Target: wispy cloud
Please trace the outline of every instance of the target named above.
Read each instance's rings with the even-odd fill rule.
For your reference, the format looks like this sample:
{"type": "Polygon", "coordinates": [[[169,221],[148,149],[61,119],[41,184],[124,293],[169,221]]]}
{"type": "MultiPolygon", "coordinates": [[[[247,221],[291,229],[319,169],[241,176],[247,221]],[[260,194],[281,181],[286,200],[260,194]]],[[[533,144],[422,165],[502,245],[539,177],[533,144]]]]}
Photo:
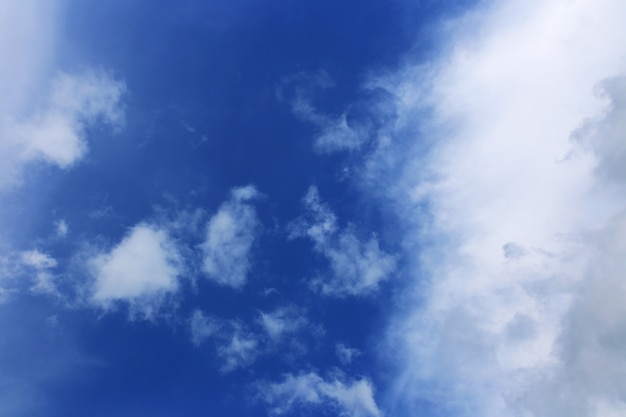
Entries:
{"type": "Polygon", "coordinates": [[[192,343],[196,346],[200,346],[202,344],[209,338],[216,334],[220,330],[221,324],[219,320],[205,315],[200,309],[195,309],[189,321],[189,325],[192,343]]]}
{"type": "Polygon", "coordinates": [[[202,246],[203,256],[203,270],[210,279],[220,284],[240,289],[246,282],[251,263],[250,258],[252,247],[260,228],[260,223],[251,201],[259,197],[258,191],[252,186],[233,188],[229,200],[222,204],[215,215],[208,221],[206,239],[202,246]]]}
{"type": "Polygon", "coordinates": [[[38,250],[30,250],[21,253],[21,263],[25,266],[32,268],[35,273],[35,283],[31,288],[32,291],[45,294],[58,295],[58,291],[54,282],[54,276],[51,270],[57,267],[57,261],[49,255],[38,250]]]}
{"type": "Polygon", "coordinates": [[[69,232],[69,227],[67,223],[64,219],[62,219],[55,223],[56,229],[56,235],[61,238],[66,237],[69,232]]]}
{"type": "Polygon", "coordinates": [[[303,344],[301,339],[304,334],[322,334],[323,330],[318,326],[311,324],[304,315],[304,311],[292,306],[284,306],[269,312],[260,312],[258,319],[250,324],[237,319],[221,319],[213,316],[207,315],[197,308],[189,320],[189,327],[192,343],[198,347],[206,343],[213,347],[220,361],[219,366],[220,371],[226,373],[251,366],[259,357],[266,356],[279,352],[283,358],[289,359],[296,355],[300,355],[307,350],[303,344]]]}
{"type": "Polygon", "coordinates": [[[314,279],[313,286],[324,294],[336,296],[361,295],[369,293],[376,290],[381,282],[389,278],[396,269],[396,261],[395,257],[381,250],[376,236],[372,236],[369,240],[363,241],[358,237],[353,227],[339,228],[336,217],[327,205],[321,201],[317,187],[311,186],[304,198],[305,213],[289,225],[289,238],[308,237],[314,244],[315,250],[324,256],[330,264],[331,276],[314,279]]]}
{"type": "Polygon", "coordinates": [[[318,93],[333,87],[334,83],[328,74],[323,71],[311,73],[301,73],[283,79],[277,90],[277,96],[279,100],[287,103],[295,116],[302,120],[312,124],[317,128],[317,134],[314,140],[314,148],[321,153],[330,153],[340,151],[349,151],[359,149],[369,138],[370,133],[367,124],[359,122],[355,119],[350,118],[347,111],[337,115],[325,114],[317,108],[314,103],[318,93]]]}
{"type": "Polygon", "coordinates": [[[405,403],[404,414],[413,415],[413,406],[424,404],[452,415],[600,416],[620,413],[626,397],[616,375],[625,375],[622,363],[613,347],[624,343],[621,303],[607,293],[623,294],[623,287],[614,277],[623,266],[614,249],[622,247],[622,214],[626,206],[623,170],[625,154],[618,138],[624,136],[624,84],[619,76],[625,69],[624,27],[620,20],[624,6],[617,0],[596,1],[513,2],[509,1],[483,3],[461,18],[446,23],[442,55],[430,64],[410,66],[371,82],[393,93],[398,117],[389,127],[390,141],[376,150],[366,164],[363,179],[391,200],[391,206],[405,225],[404,246],[413,265],[406,273],[412,278],[407,303],[394,319],[389,338],[389,349],[399,365],[394,404],[405,403]]]}
{"type": "Polygon", "coordinates": [[[192,341],[198,347],[209,340],[214,347],[220,361],[219,368],[221,372],[226,373],[250,366],[263,351],[264,349],[262,345],[263,341],[260,334],[249,329],[239,321],[235,320],[225,320],[205,315],[201,310],[197,309],[192,315],[189,322],[192,341]]]}
{"type": "Polygon", "coordinates": [[[304,409],[315,409],[325,412],[329,410],[342,416],[353,417],[379,417],[381,413],[374,398],[374,393],[371,382],[365,379],[350,380],[344,377],[334,377],[326,380],[314,372],[310,372],[297,375],[287,374],[281,382],[273,383],[259,384],[258,389],[260,399],[269,404],[271,414],[276,415],[288,414],[304,409]]]}
{"type": "Polygon", "coordinates": [[[339,343],[335,345],[335,352],[340,362],[344,365],[349,365],[354,359],[362,354],[362,352],[356,348],[352,348],[348,346],[343,343],[339,343]]]}
{"type": "Polygon", "coordinates": [[[170,299],[179,290],[179,282],[183,269],[183,263],[175,243],[168,235],[166,231],[154,225],[141,223],[132,228],[122,241],[109,251],[100,253],[92,257],[89,261],[94,278],[93,288],[90,302],[106,310],[113,308],[120,302],[128,304],[131,317],[138,315],[146,319],[153,319],[170,299]]]}

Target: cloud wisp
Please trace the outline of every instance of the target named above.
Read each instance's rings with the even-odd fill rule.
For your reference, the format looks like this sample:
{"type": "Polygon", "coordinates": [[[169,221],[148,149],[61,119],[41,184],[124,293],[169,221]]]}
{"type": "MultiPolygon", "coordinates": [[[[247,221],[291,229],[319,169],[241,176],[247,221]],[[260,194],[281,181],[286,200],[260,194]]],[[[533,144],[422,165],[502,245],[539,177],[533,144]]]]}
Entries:
{"type": "Polygon", "coordinates": [[[363,241],[358,237],[355,230],[350,226],[340,230],[335,215],[325,203],[321,201],[317,187],[311,186],[303,200],[305,208],[305,213],[289,225],[289,239],[305,237],[313,242],[315,251],[321,254],[330,263],[330,277],[315,278],[312,282],[312,286],[323,294],[341,297],[347,296],[364,295],[374,292],[384,280],[388,279],[396,269],[396,258],[380,249],[376,236],[372,236],[369,240],[363,241]]]}
{"type": "Polygon", "coordinates": [[[311,73],[304,72],[283,79],[277,90],[277,97],[280,101],[285,102],[290,106],[293,114],[301,120],[310,123],[316,127],[317,133],[314,142],[314,147],[317,152],[325,154],[342,151],[356,151],[366,143],[370,136],[369,127],[364,123],[355,123],[355,119],[349,118],[349,112],[343,112],[338,115],[325,114],[318,109],[314,103],[318,93],[333,87],[334,83],[329,75],[323,71],[311,73]]]}
{"type": "Polygon", "coordinates": [[[288,373],[281,382],[258,384],[258,395],[260,399],[268,404],[271,415],[282,415],[305,409],[320,410],[324,412],[331,411],[339,415],[349,417],[379,417],[381,413],[374,398],[374,392],[371,382],[366,378],[351,380],[338,376],[333,378],[325,379],[313,371],[296,375],[288,373]]]}
{"type": "Polygon", "coordinates": [[[307,350],[301,341],[301,336],[306,333],[321,334],[321,327],[312,325],[306,318],[303,311],[292,306],[284,306],[268,312],[260,312],[258,319],[250,325],[238,319],[223,319],[208,315],[198,309],[194,310],[189,320],[189,329],[192,343],[198,348],[206,343],[213,347],[219,360],[219,370],[223,373],[228,373],[251,366],[260,357],[270,355],[280,352],[283,358],[290,358],[295,355],[301,355],[307,350]]]}

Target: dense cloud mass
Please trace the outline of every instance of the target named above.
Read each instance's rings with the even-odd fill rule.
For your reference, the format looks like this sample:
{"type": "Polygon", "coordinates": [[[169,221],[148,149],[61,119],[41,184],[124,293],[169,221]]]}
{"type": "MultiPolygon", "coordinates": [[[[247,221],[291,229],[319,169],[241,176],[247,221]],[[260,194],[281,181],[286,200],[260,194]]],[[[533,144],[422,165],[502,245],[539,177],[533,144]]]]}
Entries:
{"type": "Polygon", "coordinates": [[[616,47],[624,33],[618,17],[623,7],[619,2],[501,2],[490,4],[450,24],[449,46],[433,65],[408,67],[394,75],[379,78],[373,82],[397,94],[399,119],[394,128],[397,142],[419,133],[436,138],[425,152],[422,145],[407,157],[392,147],[381,147],[368,163],[367,180],[386,173],[401,184],[389,193],[400,216],[423,221],[414,224],[405,238],[413,264],[416,296],[426,304],[399,313],[390,330],[390,344],[403,343],[396,389],[408,408],[427,402],[436,409],[456,415],[569,415],[594,416],[619,414],[625,397],[615,377],[623,374],[622,361],[614,352],[613,343],[621,344],[620,310],[618,298],[600,296],[601,292],[621,293],[618,256],[620,219],[626,204],[619,175],[622,129],[621,78],[613,78],[625,70],[624,51],[616,47]],[[427,109],[432,116],[418,128],[419,114],[427,109]],[[406,169],[399,173],[388,161],[405,161],[406,169]]]}

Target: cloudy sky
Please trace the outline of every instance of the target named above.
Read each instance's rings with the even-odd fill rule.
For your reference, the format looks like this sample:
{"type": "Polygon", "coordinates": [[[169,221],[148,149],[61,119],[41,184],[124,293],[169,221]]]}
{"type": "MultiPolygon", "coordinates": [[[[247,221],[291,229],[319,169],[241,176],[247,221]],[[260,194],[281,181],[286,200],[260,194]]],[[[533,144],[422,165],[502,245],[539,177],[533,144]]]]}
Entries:
{"type": "Polygon", "coordinates": [[[0,12],[0,416],[108,416],[577,417],[617,417],[626,415],[626,7],[623,0],[463,0],[177,1],[2,0],[0,12]]]}

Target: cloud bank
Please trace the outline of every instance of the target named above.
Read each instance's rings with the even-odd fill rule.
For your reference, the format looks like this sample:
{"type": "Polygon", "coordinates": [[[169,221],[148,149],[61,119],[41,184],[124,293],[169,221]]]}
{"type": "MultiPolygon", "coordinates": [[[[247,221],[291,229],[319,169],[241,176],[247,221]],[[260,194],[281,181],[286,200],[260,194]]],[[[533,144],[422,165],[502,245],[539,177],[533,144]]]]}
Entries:
{"type": "Polygon", "coordinates": [[[612,0],[580,1],[483,2],[459,19],[447,22],[442,38],[443,52],[432,64],[408,65],[396,73],[373,78],[370,86],[384,88],[395,96],[397,117],[388,127],[386,138],[365,164],[362,180],[389,198],[390,206],[405,225],[404,248],[413,265],[406,272],[413,293],[393,318],[387,341],[399,371],[389,400],[406,416],[427,406],[433,415],[482,416],[589,416],[620,415],[626,403],[624,362],[616,347],[626,344],[621,297],[623,262],[624,175],[624,84],[622,76],[626,67],[622,2],[612,0]]]}

